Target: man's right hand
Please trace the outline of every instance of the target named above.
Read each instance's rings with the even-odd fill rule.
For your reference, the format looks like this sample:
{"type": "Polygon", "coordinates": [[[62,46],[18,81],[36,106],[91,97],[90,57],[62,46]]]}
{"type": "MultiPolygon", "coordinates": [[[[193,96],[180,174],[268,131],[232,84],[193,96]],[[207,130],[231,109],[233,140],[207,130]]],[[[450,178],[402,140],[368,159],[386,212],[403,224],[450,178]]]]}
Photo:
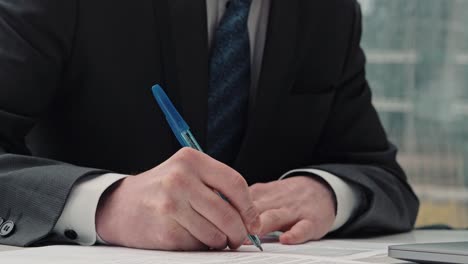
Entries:
{"type": "Polygon", "coordinates": [[[207,155],[189,148],[184,148],[160,165],[148,171],[136,176],[127,178],[120,182],[101,199],[96,215],[96,230],[100,237],[108,243],[121,246],[145,249],[176,250],[189,250],[224,249],[227,245],[232,249],[238,248],[245,241],[248,232],[256,235],[261,229],[258,211],[254,205],[245,179],[233,169],[213,159],[207,155]],[[221,199],[213,190],[221,192],[229,199],[230,204],[221,199]]]}

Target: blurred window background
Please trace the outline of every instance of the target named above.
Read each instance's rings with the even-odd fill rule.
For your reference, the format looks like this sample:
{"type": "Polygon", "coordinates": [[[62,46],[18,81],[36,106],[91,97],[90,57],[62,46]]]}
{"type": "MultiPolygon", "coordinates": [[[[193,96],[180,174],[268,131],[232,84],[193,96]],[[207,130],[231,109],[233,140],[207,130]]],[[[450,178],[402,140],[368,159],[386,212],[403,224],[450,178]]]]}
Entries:
{"type": "Polygon", "coordinates": [[[362,44],[367,56],[367,76],[374,93],[373,101],[390,138],[400,148],[399,161],[407,173],[410,181],[421,200],[421,206],[417,226],[445,223],[454,227],[468,228],[468,0],[358,0],[362,6],[364,31],[362,44]]]}

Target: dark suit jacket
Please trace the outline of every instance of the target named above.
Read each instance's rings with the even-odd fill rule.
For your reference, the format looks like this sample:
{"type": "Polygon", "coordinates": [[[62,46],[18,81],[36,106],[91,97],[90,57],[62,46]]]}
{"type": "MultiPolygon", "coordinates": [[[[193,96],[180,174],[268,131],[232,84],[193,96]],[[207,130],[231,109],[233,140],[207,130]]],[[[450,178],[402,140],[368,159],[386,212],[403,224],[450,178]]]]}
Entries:
{"type": "MultiPolygon", "coordinates": [[[[135,174],[151,168],[168,158],[180,148],[152,97],[150,86],[161,83],[183,114],[201,145],[205,145],[208,77],[208,50],[205,0],[141,0],[137,1],[111,0],[0,0],[0,217],[16,220],[16,232],[7,238],[0,238],[1,244],[30,245],[47,237],[58,219],[71,189],[76,180],[84,176],[101,174],[110,171],[129,174],[135,174]]],[[[272,181],[291,169],[311,167],[328,171],[361,188],[363,195],[362,204],[357,215],[338,231],[338,235],[387,233],[408,230],[413,226],[419,204],[395,158],[397,149],[389,143],[371,101],[371,93],[365,78],[365,57],[359,45],[361,33],[361,18],[359,6],[354,0],[288,1],[273,0],[259,85],[252,93],[246,135],[237,158],[232,165],[251,183],[272,181]]]]}

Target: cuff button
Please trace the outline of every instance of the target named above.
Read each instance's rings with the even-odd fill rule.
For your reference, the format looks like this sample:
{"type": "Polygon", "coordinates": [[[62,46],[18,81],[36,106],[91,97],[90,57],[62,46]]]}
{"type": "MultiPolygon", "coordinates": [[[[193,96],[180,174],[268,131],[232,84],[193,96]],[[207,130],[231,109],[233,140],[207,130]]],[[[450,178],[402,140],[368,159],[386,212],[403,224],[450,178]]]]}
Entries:
{"type": "Polygon", "coordinates": [[[78,237],[77,233],[73,230],[65,230],[64,234],[66,238],[70,239],[71,240],[76,240],[78,237]]]}
{"type": "Polygon", "coordinates": [[[15,225],[13,221],[9,220],[5,222],[0,226],[0,236],[5,237],[9,236],[14,231],[15,225]]]}

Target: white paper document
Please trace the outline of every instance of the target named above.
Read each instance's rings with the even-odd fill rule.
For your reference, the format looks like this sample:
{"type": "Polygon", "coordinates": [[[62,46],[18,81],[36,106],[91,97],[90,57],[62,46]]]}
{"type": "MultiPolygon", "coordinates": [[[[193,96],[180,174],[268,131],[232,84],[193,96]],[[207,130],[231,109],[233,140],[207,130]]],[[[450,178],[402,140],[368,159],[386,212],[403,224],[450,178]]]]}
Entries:
{"type": "Polygon", "coordinates": [[[186,264],[195,263],[218,264],[230,263],[243,264],[274,264],[278,263],[297,264],[320,263],[328,264],[339,263],[347,264],[370,263],[397,263],[386,257],[387,247],[386,243],[371,243],[351,242],[344,240],[331,240],[329,241],[312,242],[302,245],[288,246],[275,243],[269,243],[263,244],[265,251],[260,253],[254,246],[242,246],[239,250],[235,251],[189,252],[174,252],[143,250],[102,246],[85,247],[79,246],[53,246],[5,252],[0,252],[0,262],[11,264],[87,264],[93,263],[108,264],[186,264]]]}

